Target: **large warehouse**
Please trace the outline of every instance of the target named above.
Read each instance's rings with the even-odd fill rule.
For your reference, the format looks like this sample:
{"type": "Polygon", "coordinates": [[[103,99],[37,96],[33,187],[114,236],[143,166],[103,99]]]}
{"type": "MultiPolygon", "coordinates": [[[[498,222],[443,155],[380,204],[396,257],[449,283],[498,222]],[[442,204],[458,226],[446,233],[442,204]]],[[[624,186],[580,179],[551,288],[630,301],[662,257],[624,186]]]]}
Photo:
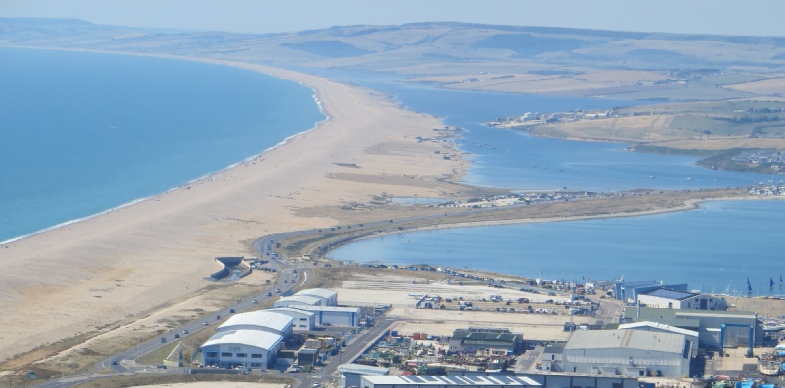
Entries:
{"type": "Polygon", "coordinates": [[[322,303],[319,305],[326,306],[337,306],[338,302],[337,297],[337,292],[332,290],[321,288],[313,288],[311,289],[305,289],[298,292],[293,295],[298,296],[306,296],[315,297],[321,299],[322,303]]]}
{"type": "Polygon", "coordinates": [[[303,295],[294,295],[290,296],[286,296],[279,298],[279,300],[275,302],[273,306],[274,308],[289,307],[315,306],[320,306],[323,300],[320,298],[311,296],[303,295]]]}
{"type": "Polygon", "coordinates": [[[684,334],[652,332],[639,330],[606,330],[586,331],[580,330],[573,333],[564,348],[562,358],[564,372],[612,375],[640,376],[655,375],[678,377],[690,374],[691,355],[693,352],[691,343],[684,334]]]}
{"type": "Polygon", "coordinates": [[[216,330],[220,332],[234,330],[257,330],[264,331],[279,335],[285,338],[289,337],[293,331],[294,318],[288,315],[268,310],[261,310],[252,312],[237,314],[232,316],[220,326],[216,330]]]}
{"type": "Polygon", "coordinates": [[[293,327],[293,331],[297,332],[302,331],[310,331],[314,329],[315,313],[299,309],[286,307],[274,308],[266,311],[274,312],[290,316],[294,319],[293,327]]]}
{"type": "Polygon", "coordinates": [[[216,333],[206,342],[200,348],[202,354],[201,365],[208,366],[216,366],[220,368],[234,368],[238,366],[242,366],[247,369],[267,369],[275,366],[278,353],[282,346],[283,337],[266,331],[256,330],[231,330],[216,333]]]}
{"type": "Polygon", "coordinates": [[[449,341],[449,351],[463,353],[469,352],[473,353],[479,350],[503,350],[509,353],[514,353],[519,349],[522,343],[522,334],[518,333],[504,332],[488,332],[478,328],[472,328],[468,329],[456,329],[449,341]]]}
{"type": "Polygon", "coordinates": [[[541,384],[528,377],[511,375],[496,375],[492,376],[362,376],[360,388],[426,388],[431,387],[435,388],[454,387],[485,388],[516,388],[533,387],[540,388],[541,384]]]}

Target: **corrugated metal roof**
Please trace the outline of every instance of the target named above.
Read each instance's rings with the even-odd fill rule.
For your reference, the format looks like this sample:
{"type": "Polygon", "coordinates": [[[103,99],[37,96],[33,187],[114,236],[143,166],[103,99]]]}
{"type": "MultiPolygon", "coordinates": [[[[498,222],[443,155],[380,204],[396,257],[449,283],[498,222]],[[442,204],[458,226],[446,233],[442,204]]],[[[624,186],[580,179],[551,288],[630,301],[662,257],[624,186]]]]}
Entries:
{"type": "Polygon", "coordinates": [[[298,292],[293,295],[303,295],[316,296],[322,298],[331,298],[337,296],[337,292],[332,290],[321,288],[313,288],[309,289],[305,289],[298,292]]]}
{"type": "Polygon", "coordinates": [[[289,307],[282,307],[278,308],[269,309],[266,311],[276,312],[280,312],[278,313],[289,315],[286,313],[289,313],[311,317],[315,315],[315,313],[308,311],[303,310],[289,307]]]}
{"type": "Polygon", "coordinates": [[[382,376],[387,374],[389,372],[389,368],[378,367],[365,365],[355,364],[343,364],[338,366],[338,370],[343,373],[350,373],[368,375],[378,375],[382,376]]]}
{"type": "Polygon", "coordinates": [[[701,294],[688,292],[669,289],[661,288],[663,289],[656,289],[652,291],[642,294],[645,295],[675,300],[682,300],[699,295],[701,294]]]}
{"type": "Polygon", "coordinates": [[[635,329],[641,327],[647,327],[659,329],[665,331],[669,331],[674,333],[697,337],[700,334],[696,331],[689,330],[658,322],[645,321],[643,322],[631,323],[623,324],[619,325],[618,329],[635,329]]]}
{"type": "Polygon", "coordinates": [[[318,297],[303,295],[294,295],[290,296],[281,297],[277,302],[276,300],[275,304],[291,302],[307,304],[313,306],[321,303],[323,299],[318,297]]]}
{"type": "Polygon", "coordinates": [[[564,350],[592,349],[604,349],[623,348],[656,351],[670,353],[682,354],[686,338],[683,334],[654,332],[639,330],[578,330],[571,335],[564,350]]]}
{"type": "Polygon", "coordinates": [[[293,322],[294,318],[288,315],[267,310],[258,311],[236,314],[230,317],[226,322],[219,326],[218,331],[229,330],[233,327],[241,325],[252,326],[258,326],[270,328],[283,333],[293,322]]]}
{"type": "Polygon", "coordinates": [[[363,376],[363,379],[375,385],[434,385],[473,386],[541,386],[541,384],[528,377],[522,376],[500,375],[494,375],[492,376],[363,376]]]}
{"type": "Polygon", "coordinates": [[[271,350],[279,343],[283,340],[282,336],[269,332],[257,330],[228,330],[230,331],[219,332],[215,334],[202,345],[202,347],[213,345],[232,344],[251,346],[267,350],[271,350]]]}

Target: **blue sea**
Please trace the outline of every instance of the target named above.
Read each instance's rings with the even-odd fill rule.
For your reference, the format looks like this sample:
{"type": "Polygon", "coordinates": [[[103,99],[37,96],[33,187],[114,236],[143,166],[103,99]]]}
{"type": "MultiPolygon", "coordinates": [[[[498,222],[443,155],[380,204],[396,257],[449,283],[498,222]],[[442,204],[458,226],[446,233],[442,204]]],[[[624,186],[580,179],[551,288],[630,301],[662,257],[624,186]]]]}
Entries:
{"type": "Polygon", "coordinates": [[[309,129],[324,118],[313,98],[313,91],[297,83],[245,70],[211,64],[145,57],[46,50],[0,48],[0,130],[2,134],[0,151],[0,242],[85,217],[162,192],[223,169],[274,146],[289,136],[309,129]]]}
{"type": "MultiPolygon", "coordinates": [[[[105,211],[176,187],[249,158],[324,119],[313,99],[311,90],[296,83],[226,66],[144,57],[73,52],[0,48],[0,129],[3,135],[0,154],[0,242],[105,211]]],[[[688,281],[692,288],[718,291],[742,289],[748,275],[757,292],[768,293],[768,275],[779,273],[776,245],[785,215],[785,202],[713,202],[696,211],[635,218],[476,228],[410,234],[354,243],[331,253],[337,259],[394,263],[423,262],[511,273],[552,278],[591,277],[688,281]]],[[[467,129],[456,141],[461,149],[470,153],[472,164],[466,183],[523,190],[567,188],[571,190],[610,191],[637,188],[662,189],[745,186],[780,177],[714,171],[694,166],[695,158],[626,152],[625,144],[591,143],[535,138],[520,132],[487,127],[481,124],[500,116],[629,105],[642,102],[612,100],[449,91],[403,83],[393,77],[342,74],[337,77],[389,93],[410,109],[443,117],[445,124],[467,129]]]]}

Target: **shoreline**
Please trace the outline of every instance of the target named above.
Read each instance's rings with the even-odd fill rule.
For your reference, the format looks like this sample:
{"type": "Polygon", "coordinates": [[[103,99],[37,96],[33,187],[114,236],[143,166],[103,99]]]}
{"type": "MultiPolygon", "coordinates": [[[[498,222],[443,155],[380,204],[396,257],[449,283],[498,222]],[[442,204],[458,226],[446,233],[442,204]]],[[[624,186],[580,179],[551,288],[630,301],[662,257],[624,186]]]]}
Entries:
{"type": "Polygon", "coordinates": [[[368,201],[369,197],[384,192],[395,195],[442,196],[437,179],[464,174],[468,164],[464,159],[443,160],[435,151],[455,153],[453,142],[416,142],[416,136],[432,136],[432,129],[442,125],[439,118],[402,109],[390,100],[366,89],[284,69],[211,59],[88,50],[70,50],[110,54],[135,55],[194,61],[235,67],[297,82],[315,91],[312,97],[326,117],[308,130],[290,136],[261,153],[178,187],[110,210],[2,244],[8,248],[0,249],[0,268],[8,279],[0,285],[0,306],[6,310],[0,321],[7,329],[0,337],[0,347],[6,355],[0,362],[78,335],[103,333],[147,315],[146,311],[165,311],[181,300],[192,298],[209,285],[202,279],[214,271],[213,257],[248,254],[248,242],[265,234],[332,225],[336,221],[328,216],[299,216],[296,210],[368,201]],[[352,172],[366,177],[363,181],[340,177],[346,170],[341,163],[355,163],[363,168],[352,172]],[[391,181],[388,177],[412,176],[411,182],[391,181]]]}

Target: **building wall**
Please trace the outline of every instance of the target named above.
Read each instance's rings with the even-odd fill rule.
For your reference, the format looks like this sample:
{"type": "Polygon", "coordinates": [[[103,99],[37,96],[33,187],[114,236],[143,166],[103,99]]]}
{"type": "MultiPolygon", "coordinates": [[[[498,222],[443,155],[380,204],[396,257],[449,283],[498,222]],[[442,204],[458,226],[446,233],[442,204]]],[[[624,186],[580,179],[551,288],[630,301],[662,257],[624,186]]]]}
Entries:
{"type": "Polygon", "coordinates": [[[763,335],[762,326],[756,324],[758,319],[742,317],[727,316],[723,317],[699,317],[700,325],[700,345],[711,348],[719,348],[719,332],[712,336],[713,330],[708,329],[720,329],[723,323],[730,324],[741,324],[746,327],[727,327],[725,331],[725,346],[730,347],[748,347],[749,339],[749,330],[748,325],[755,325],[755,345],[761,345],[763,340],[763,335]]]}
{"type": "Polygon", "coordinates": [[[678,300],[660,297],[648,295],[638,295],[638,301],[648,307],[665,308],[696,310],[713,310],[722,311],[727,310],[727,304],[724,299],[713,295],[698,295],[688,298],[682,300],[678,300]]]}
{"type": "Polygon", "coordinates": [[[526,374],[524,375],[542,384],[542,388],[633,388],[637,388],[637,378],[631,377],[625,377],[595,376],[579,376],[569,375],[547,374],[526,374]]]}
{"type": "Polygon", "coordinates": [[[315,324],[323,326],[353,327],[357,327],[359,324],[359,312],[350,312],[328,311],[311,311],[315,313],[315,324]]]}
{"type": "Polygon", "coordinates": [[[291,311],[287,311],[271,310],[291,317],[294,319],[292,326],[292,331],[309,331],[314,329],[314,323],[315,315],[296,312],[300,310],[291,311]]]}
{"type": "Polygon", "coordinates": [[[611,349],[564,349],[564,372],[575,373],[623,375],[635,377],[644,376],[648,374],[656,375],[658,370],[663,376],[679,377],[689,374],[690,359],[682,358],[682,354],[667,353],[655,351],[647,351],[625,348],[615,348],[611,349]]]}
{"type": "Polygon", "coordinates": [[[292,333],[293,325],[288,325],[283,331],[279,331],[275,329],[268,327],[260,325],[241,324],[239,325],[235,325],[220,327],[216,330],[219,332],[234,330],[256,330],[263,331],[283,336],[284,338],[288,338],[292,333]]]}
{"type": "Polygon", "coordinates": [[[206,346],[202,348],[202,365],[216,365],[220,368],[233,367],[239,365],[243,365],[247,369],[263,369],[274,368],[276,362],[277,354],[280,349],[280,343],[276,348],[269,351],[265,349],[247,345],[233,344],[220,344],[206,346]]]}

